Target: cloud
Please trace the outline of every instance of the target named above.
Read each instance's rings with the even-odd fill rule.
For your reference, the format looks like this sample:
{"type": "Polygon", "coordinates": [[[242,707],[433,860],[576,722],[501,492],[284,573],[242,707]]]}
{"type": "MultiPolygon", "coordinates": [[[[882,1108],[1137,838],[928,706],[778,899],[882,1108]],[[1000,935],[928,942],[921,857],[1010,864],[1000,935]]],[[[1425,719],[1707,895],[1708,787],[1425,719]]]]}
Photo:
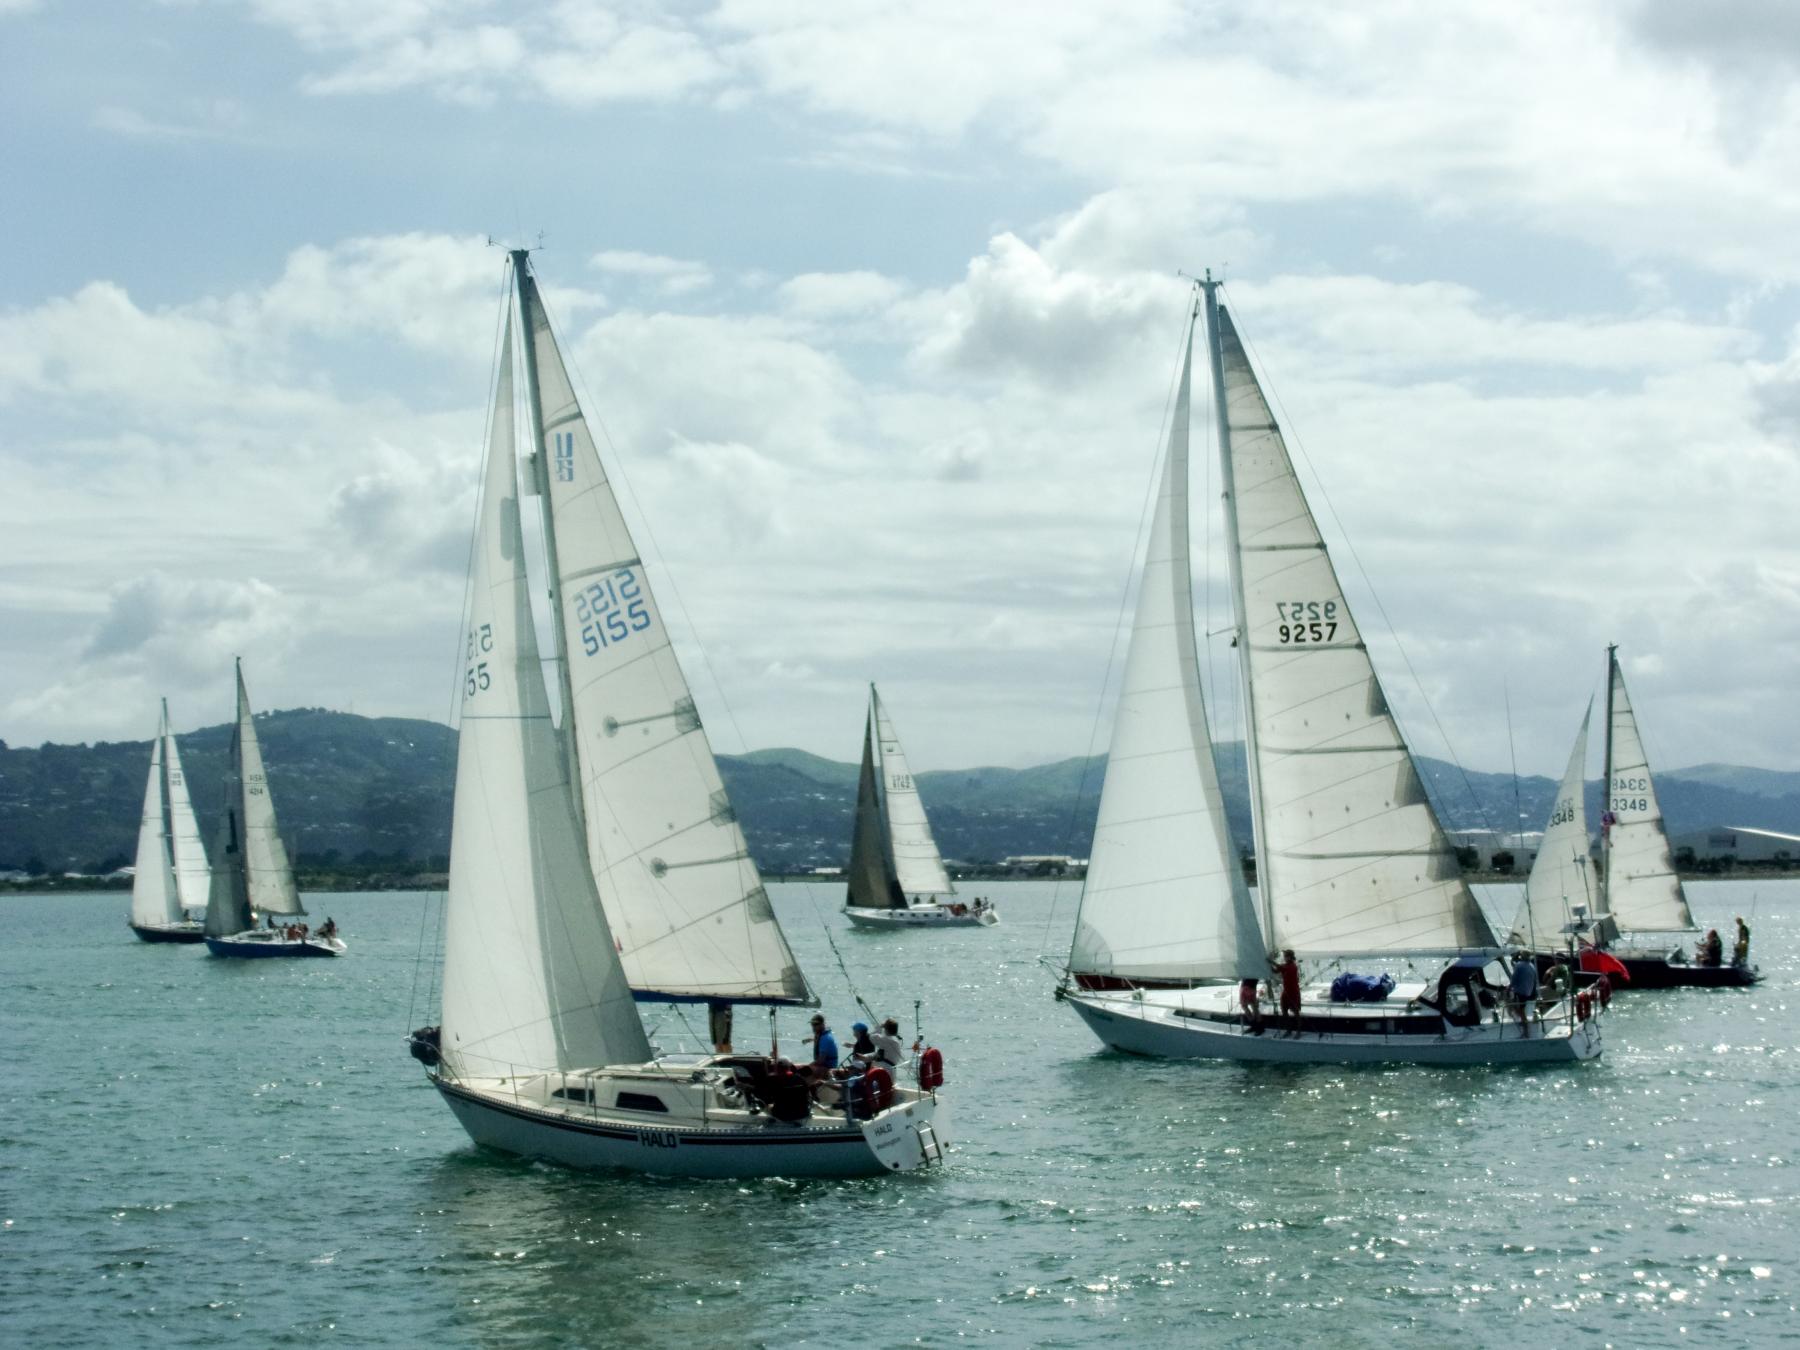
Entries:
{"type": "Polygon", "coordinates": [[[190,120],[153,119],[133,108],[112,104],[102,105],[93,113],[92,124],[98,129],[133,140],[168,143],[206,142],[243,139],[249,114],[237,100],[220,99],[193,110],[190,120]]]}
{"type": "Polygon", "coordinates": [[[710,269],[694,261],[628,250],[608,250],[595,254],[589,265],[607,274],[635,279],[668,295],[681,295],[712,285],[713,277],[710,269]]]}

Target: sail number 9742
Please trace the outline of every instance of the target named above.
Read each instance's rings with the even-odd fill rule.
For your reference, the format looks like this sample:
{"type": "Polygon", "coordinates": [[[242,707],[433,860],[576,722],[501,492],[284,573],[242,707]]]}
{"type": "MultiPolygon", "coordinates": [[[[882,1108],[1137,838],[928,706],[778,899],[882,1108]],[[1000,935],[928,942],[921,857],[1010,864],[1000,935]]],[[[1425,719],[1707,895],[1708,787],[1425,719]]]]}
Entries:
{"type": "Polygon", "coordinates": [[[1338,625],[1338,603],[1332,599],[1324,602],[1311,601],[1277,602],[1276,607],[1278,616],[1277,635],[1279,643],[1289,645],[1326,643],[1334,639],[1338,625]]]}

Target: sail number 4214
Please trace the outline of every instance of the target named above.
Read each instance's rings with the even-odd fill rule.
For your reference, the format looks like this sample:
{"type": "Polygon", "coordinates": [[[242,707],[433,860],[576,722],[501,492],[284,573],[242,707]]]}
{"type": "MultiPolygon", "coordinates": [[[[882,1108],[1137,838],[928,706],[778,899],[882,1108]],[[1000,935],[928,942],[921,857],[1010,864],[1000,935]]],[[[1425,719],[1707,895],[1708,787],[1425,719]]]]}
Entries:
{"type": "Polygon", "coordinates": [[[1277,637],[1280,644],[1295,645],[1331,642],[1334,638],[1338,625],[1337,619],[1338,603],[1334,600],[1322,601],[1277,602],[1276,607],[1278,616],[1277,637]]]}

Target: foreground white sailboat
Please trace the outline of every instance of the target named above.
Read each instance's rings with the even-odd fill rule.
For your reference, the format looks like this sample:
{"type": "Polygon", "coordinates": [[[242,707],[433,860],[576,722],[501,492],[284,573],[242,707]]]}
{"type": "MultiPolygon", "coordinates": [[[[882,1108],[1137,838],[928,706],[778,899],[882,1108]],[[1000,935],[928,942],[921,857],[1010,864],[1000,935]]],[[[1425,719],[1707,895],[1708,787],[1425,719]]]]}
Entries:
{"type": "Polygon", "coordinates": [[[1000,918],[994,908],[978,901],[975,905],[936,899],[956,892],[933,838],[922,802],[895,729],[875,687],[871,684],[853,836],[845,912],[855,925],[875,928],[995,925],[1000,918]]]}
{"type": "Polygon", "coordinates": [[[1203,283],[1209,331],[1260,884],[1260,910],[1249,895],[1220,794],[1199,679],[1189,551],[1187,472],[1192,326],[1144,568],[1090,862],[1065,982],[1059,992],[1107,1045],[1136,1054],[1266,1062],[1466,1065],[1580,1060],[1600,1053],[1600,1027],[1564,1002],[1516,1013],[1508,1001],[1508,965],[1459,869],[1386,702],[1281,437],[1211,279],[1203,283]],[[1297,1010],[1263,1016],[1240,1006],[1239,984],[1268,976],[1264,943],[1297,953],[1312,981],[1301,986],[1297,1010]],[[1360,971],[1387,977],[1366,1001],[1333,999],[1333,977],[1360,971]]]}
{"type": "Polygon", "coordinates": [[[165,698],[152,754],[136,856],[129,925],[139,938],[150,943],[199,943],[204,936],[202,923],[188,914],[206,908],[210,872],[170,723],[165,698]]]}
{"type": "Polygon", "coordinates": [[[895,1084],[884,1071],[819,1088],[816,1101],[768,1059],[730,1053],[724,1004],[811,1001],[744,843],[646,578],[569,382],[523,250],[515,253],[471,575],[439,1025],[414,1032],[411,1050],[476,1143],[564,1163],[689,1177],[852,1176],[913,1169],[940,1160],[943,1113],[931,1085],[895,1084]],[[530,600],[514,435],[513,314],[522,345],[529,490],[541,499],[551,647],[563,716],[554,722],[530,600]],[[634,1004],[640,999],[713,1004],[714,1054],[654,1057],[634,1004]]]}
{"type": "Polygon", "coordinates": [[[1726,959],[1706,960],[1703,935],[1695,921],[1674,863],[1644,746],[1614,646],[1607,647],[1607,732],[1604,755],[1607,813],[1602,823],[1601,872],[1596,936],[1599,946],[1623,966],[1631,988],[1750,986],[1760,978],[1756,967],[1726,959]]]}
{"type": "Polygon", "coordinates": [[[307,933],[298,923],[259,928],[254,917],[259,911],[268,921],[296,919],[305,915],[285,846],[280,836],[240,662],[235,662],[236,716],[226,788],[226,800],[218,833],[204,931],[208,950],[216,957],[339,957],[347,948],[334,932],[307,933]]]}

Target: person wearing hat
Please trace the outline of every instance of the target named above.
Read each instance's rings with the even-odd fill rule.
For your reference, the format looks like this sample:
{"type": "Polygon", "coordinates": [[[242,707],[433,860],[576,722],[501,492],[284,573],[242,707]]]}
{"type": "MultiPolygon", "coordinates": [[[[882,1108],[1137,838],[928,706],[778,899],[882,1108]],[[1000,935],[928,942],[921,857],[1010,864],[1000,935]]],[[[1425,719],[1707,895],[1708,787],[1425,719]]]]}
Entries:
{"type": "Polygon", "coordinates": [[[899,1035],[899,1025],[895,1018],[885,1018],[881,1025],[881,1032],[872,1036],[873,1062],[893,1072],[898,1070],[905,1058],[899,1035]]]}
{"type": "Polygon", "coordinates": [[[875,1046],[871,1038],[869,1025],[861,1020],[853,1024],[854,1039],[850,1053],[852,1058],[866,1062],[873,1058],[875,1051],[875,1046]]]}
{"type": "Polygon", "coordinates": [[[838,1065],[840,1056],[838,1045],[822,1014],[816,1012],[811,1019],[813,1038],[813,1059],[805,1071],[810,1081],[817,1082],[826,1080],[838,1065]]]}

